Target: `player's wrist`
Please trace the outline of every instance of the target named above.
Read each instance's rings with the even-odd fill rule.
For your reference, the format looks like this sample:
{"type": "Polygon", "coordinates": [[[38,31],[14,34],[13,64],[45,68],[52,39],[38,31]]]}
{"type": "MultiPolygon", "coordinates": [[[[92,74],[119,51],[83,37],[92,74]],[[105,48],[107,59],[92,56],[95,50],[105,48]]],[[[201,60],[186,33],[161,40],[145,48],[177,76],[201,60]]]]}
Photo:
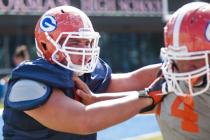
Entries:
{"type": "Polygon", "coordinates": [[[149,95],[146,89],[144,90],[138,91],[138,98],[141,100],[145,99],[144,100],[144,102],[142,102],[144,105],[144,107],[140,109],[139,113],[143,113],[149,111],[151,111],[155,106],[153,97],[149,96],[149,95]]]}

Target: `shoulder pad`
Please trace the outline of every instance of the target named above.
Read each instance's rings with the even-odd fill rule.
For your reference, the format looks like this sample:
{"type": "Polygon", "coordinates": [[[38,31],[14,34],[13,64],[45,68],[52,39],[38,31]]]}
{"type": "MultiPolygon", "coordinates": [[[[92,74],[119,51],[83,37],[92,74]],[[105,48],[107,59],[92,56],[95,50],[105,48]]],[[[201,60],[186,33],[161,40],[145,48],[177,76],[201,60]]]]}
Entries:
{"type": "Polygon", "coordinates": [[[48,98],[51,92],[51,87],[48,86],[42,83],[35,81],[31,80],[24,79],[17,81],[11,88],[9,93],[8,91],[8,97],[6,101],[10,107],[20,110],[25,110],[34,108],[44,103],[48,98]]]}

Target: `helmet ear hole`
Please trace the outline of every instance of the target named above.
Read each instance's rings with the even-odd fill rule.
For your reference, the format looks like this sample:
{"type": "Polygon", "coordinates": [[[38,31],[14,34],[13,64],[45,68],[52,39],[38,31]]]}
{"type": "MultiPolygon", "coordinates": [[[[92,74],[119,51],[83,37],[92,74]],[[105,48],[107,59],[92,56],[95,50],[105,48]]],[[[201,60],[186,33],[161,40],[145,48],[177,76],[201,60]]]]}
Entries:
{"type": "Polygon", "coordinates": [[[43,49],[46,51],[47,51],[46,43],[41,42],[43,43],[41,43],[43,49]]]}
{"type": "Polygon", "coordinates": [[[60,10],[62,11],[60,12],[65,13],[63,9],[60,10]]]}

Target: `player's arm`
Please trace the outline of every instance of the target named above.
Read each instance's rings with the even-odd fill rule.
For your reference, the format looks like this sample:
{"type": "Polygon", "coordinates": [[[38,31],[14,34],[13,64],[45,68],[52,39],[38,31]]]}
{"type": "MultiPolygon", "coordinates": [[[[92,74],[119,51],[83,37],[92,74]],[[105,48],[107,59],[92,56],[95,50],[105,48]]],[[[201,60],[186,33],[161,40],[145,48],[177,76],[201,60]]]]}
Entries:
{"type": "Polygon", "coordinates": [[[43,125],[51,129],[58,131],[70,133],[81,134],[89,134],[108,127],[121,122],[133,116],[146,107],[152,104],[153,102],[152,98],[139,98],[139,92],[134,92],[132,96],[128,96],[112,100],[108,100],[100,102],[95,103],[87,106],[79,102],[68,97],[64,94],[62,90],[56,89],[49,86],[40,82],[24,79],[22,79],[12,84],[11,83],[11,88],[8,92],[8,97],[5,101],[8,106],[16,110],[19,110],[24,112],[36,120],[43,125]]]}
{"type": "Polygon", "coordinates": [[[34,109],[28,110],[24,112],[39,122],[43,125],[51,129],[58,131],[70,133],[81,134],[86,134],[93,133],[121,122],[126,120],[138,113],[141,108],[144,108],[152,103],[152,100],[149,98],[145,98],[139,99],[138,92],[134,93],[132,96],[128,96],[121,98],[99,102],[86,106],[68,97],[61,91],[57,89],[53,89],[52,93],[47,102],[41,106],[34,109]]]}
{"type": "MultiPolygon", "coordinates": [[[[111,126],[126,120],[131,117],[146,109],[146,111],[148,106],[152,106],[156,103],[153,98],[143,92],[141,93],[133,91],[132,95],[121,98],[110,100],[103,101],[92,104],[87,106],[81,103],[66,96],[62,91],[58,89],[54,89],[42,83],[36,81],[30,80],[20,80],[16,82],[8,93],[8,98],[6,99],[7,105],[14,109],[18,110],[23,111],[30,116],[39,122],[43,125],[51,129],[58,131],[70,133],[81,134],[87,134],[95,132],[111,126]]],[[[84,91],[79,90],[80,93],[84,91]]]]}
{"type": "Polygon", "coordinates": [[[153,102],[150,106],[147,106],[147,108],[141,110],[140,113],[144,113],[150,111],[151,114],[156,105],[161,102],[168,92],[168,88],[164,78],[163,76],[159,76],[152,82],[150,86],[149,86],[143,90],[139,91],[135,91],[123,92],[115,93],[109,94],[111,93],[106,93],[96,94],[92,93],[88,86],[81,80],[77,77],[74,77],[74,80],[76,85],[79,89],[76,90],[76,94],[80,97],[82,102],[86,104],[89,104],[94,103],[100,101],[114,99],[123,97],[128,96],[130,96],[134,94],[139,93],[139,96],[142,96],[142,98],[146,97],[147,98],[152,98],[153,102]]]}
{"type": "Polygon", "coordinates": [[[107,92],[114,92],[129,91],[138,90],[142,90],[147,87],[156,79],[157,75],[160,70],[161,64],[154,64],[152,65],[146,66],[132,72],[120,74],[112,74],[111,80],[107,90],[107,92]]]}
{"type": "Polygon", "coordinates": [[[77,77],[75,77],[77,76],[73,77],[73,79],[75,83],[78,88],[75,93],[77,98],[79,98],[79,99],[82,103],[87,105],[90,104],[100,101],[108,100],[113,99],[121,98],[129,95],[133,95],[131,94],[136,92],[125,92],[111,93],[113,94],[108,93],[104,93],[96,94],[92,93],[92,92],[89,88],[86,83],[85,83],[77,77]],[[85,92],[77,92],[81,89],[81,90],[85,92]]]}
{"type": "Polygon", "coordinates": [[[95,94],[91,92],[75,92],[79,98],[79,99],[82,103],[87,105],[97,102],[107,100],[120,98],[131,95],[133,93],[129,92],[121,92],[115,93],[109,94],[111,93],[105,93],[95,94]]]}

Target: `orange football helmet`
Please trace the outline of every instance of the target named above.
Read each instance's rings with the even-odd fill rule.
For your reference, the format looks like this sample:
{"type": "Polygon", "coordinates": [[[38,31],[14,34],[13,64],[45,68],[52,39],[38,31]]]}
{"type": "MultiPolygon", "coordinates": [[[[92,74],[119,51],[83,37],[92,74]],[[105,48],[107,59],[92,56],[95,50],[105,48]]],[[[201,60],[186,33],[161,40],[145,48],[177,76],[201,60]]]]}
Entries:
{"type": "MultiPolygon", "coordinates": [[[[205,92],[209,89],[210,85],[210,71],[209,66],[210,44],[210,4],[203,2],[193,2],[183,6],[179,9],[171,16],[164,29],[164,36],[165,48],[161,48],[161,56],[163,60],[162,70],[165,78],[169,87],[178,95],[190,95],[194,96],[205,92]],[[190,71],[186,72],[177,72],[173,70],[174,62],[181,60],[199,60],[202,59],[206,62],[204,66],[195,70],[190,71]],[[206,82],[205,86],[197,86],[200,88],[195,88],[192,81],[197,81],[194,79],[198,79],[201,77],[205,77],[205,82],[206,82]],[[184,82],[188,85],[187,87],[188,91],[183,90],[183,86],[179,84],[184,82]]],[[[186,84],[184,87],[186,88],[186,84]]]]}
{"type": "Polygon", "coordinates": [[[61,6],[59,7],[53,8],[49,10],[44,14],[42,16],[37,23],[35,29],[35,39],[37,51],[37,54],[41,57],[52,63],[55,63],[65,68],[81,74],[86,73],[90,73],[95,69],[99,56],[100,49],[98,46],[98,41],[100,37],[99,33],[94,31],[92,24],[90,20],[86,14],[80,10],[74,7],[70,6],[61,6]],[[91,42],[88,47],[79,47],[76,45],[68,45],[71,43],[67,43],[72,39],[82,39],[88,40],[91,42]],[[71,55],[77,55],[82,57],[82,61],[81,64],[74,64],[71,60],[71,55]],[[88,63],[84,61],[87,56],[91,58],[88,63]]]}

